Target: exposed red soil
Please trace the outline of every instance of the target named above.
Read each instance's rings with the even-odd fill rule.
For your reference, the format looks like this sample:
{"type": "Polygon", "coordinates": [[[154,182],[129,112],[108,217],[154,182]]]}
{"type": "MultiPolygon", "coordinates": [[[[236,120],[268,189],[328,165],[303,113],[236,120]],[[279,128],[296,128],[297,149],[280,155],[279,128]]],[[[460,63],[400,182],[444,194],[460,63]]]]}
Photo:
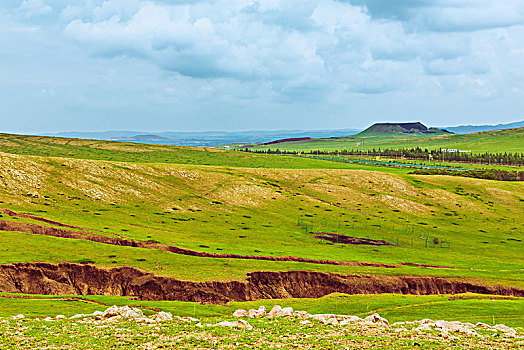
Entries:
{"type": "Polygon", "coordinates": [[[6,231],[25,232],[35,234],[66,238],[87,240],[100,243],[121,246],[135,247],[168,251],[172,253],[199,257],[243,259],[273,261],[298,262],[330,265],[353,266],[366,266],[375,267],[396,268],[396,265],[377,263],[339,261],[312,259],[290,256],[285,256],[277,257],[249,255],[227,254],[200,252],[191,250],[149,241],[137,241],[105,236],[93,233],[89,233],[74,231],[39,225],[26,223],[22,223],[0,220],[0,230],[6,231]]]}
{"type": "Polygon", "coordinates": [[[187,301],[214,304],[224,304],[231,301],[250,301],[260,299],[317,298],[336,292],[351,294],[373,294],[390,293],[423,295],[464,293],[468,292],[509,296],[524,296],[524,289],[509,287],[484,285],[460,280],[450,280],[436,277],[347,275],[302,271],[276,272],[249,272],[245,281],[218,282],[220,281],[200,282],[183,281],[173,278],[156,276],[150,273],[143,272],[131,267],[123,267],[104,269],[93,266],[64,263],[58,265],[46,263],[16,263],[0,265],[0,291],[14,293],[56,295],[110,295],[135,297],[144,300],[170,300],[187,301]]]}
{"type": "Polygon", "coordinates": [[[452,269],[456,269],[456,267],[445,266],[437,265],[424,264],[416,263],[402,262],[401,265],[410,266],[414,266],[428,268],[439,268],[452,269]]]}
{"type": "Polygon", "coordinates": [[[372,245],[376,246],[389,245],[393,245],[383,240],[375,240],[366,238],[354,237],[344,235],[340,234],[323,232],[317,232],[314,237],[318,239],[326,240],[335,243],[355,245],[372,245]]]}
{"type": "Polygon", "coordinates": [[[57,226],[70,228],[77,229],[92,230],[92,229],[65,224],[55,221],[36,216],[31,214],[21,213],[17,213],[8,209],[2,208],[0,208],[0,212],[2,212],[10,216],[15,217],[26,218],[43,222],[57,226]]]}
{"type": "Polygon", "coordinates": [[[311,138],[309,137],[300,137],[298,138],[289,138],[281,139],[269,142],[263,143],[260,145],[266,145],[277,144],[287,142],[306,141],[311,140],[311,138]]]}

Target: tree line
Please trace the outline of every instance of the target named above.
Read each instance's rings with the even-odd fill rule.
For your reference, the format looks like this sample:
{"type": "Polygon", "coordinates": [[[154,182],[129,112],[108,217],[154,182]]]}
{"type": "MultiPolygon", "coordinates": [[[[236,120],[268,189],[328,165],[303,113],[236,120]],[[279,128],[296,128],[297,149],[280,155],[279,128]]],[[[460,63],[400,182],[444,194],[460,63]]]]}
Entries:
{"type": "Polygon", "coordinates": [[[413,160],[422,160],[445,161],[498,165],[513,165],[520,166],[524,165],[524,153],[498,152],[472,153],[462,152],[448,152],[442,149],[430,150],[418,147],[414,148],[398,149],[370,149],[365,151],[359,150],[338,150],[330,151],[320,150],[298,151],[286,151],[277,149],[257,150],[252,150],[246,147],[243,151],[253,153],[299,155],[297,154],[311,155],[348,156],[369,156],[373,157],[378,156],[390,158],[399,158],[413,160]]]}

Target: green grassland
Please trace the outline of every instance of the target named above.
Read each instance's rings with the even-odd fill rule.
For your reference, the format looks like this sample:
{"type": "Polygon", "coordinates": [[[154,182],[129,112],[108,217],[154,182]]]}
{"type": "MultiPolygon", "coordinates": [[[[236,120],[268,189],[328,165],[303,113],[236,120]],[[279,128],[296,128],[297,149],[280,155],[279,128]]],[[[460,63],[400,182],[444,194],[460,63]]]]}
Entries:
{"type": "Polygon", "coordinates": [[[442,319],[451,321],[472,322],[481,322],[492,325],[503,323],[512,327],[524,327],[524,298],[506,297],[493,297],[471,293],[454,295],[432,295],[428,296],[391,294],[369,295],[350,295],[337,293],[317,299],[279,299],[244,302],[233,302],[226,305],[204,305],[196,303],[173,301],[144,301],[132,299],[128,297],[106,296],[84,296],[80,299],[73,296],[61,296],[29,295],[0,293],[0,317],[7,317],[20,313],[28,317],[54,317],[60,313],[68,317],[81,313],[88,314],[97,310],[102,311],[111,305],[123,306],[127,305],[140,308],[148,315],[160,310],[173,313],[178,316],[228,318],[236,309],[256,309],[263,304],[268,311],[275,305],[291,307],[295,310],[305,310],[312,314],[331,314],[354,315],[363,318],[377,312],[392,323],[397,322],[420,320],[426,318],[437,320],[442,319]]]}
{"type": "MultiPolygon", "coordinates": [[[[196,281],[243,279],[248,271],[273,271],[306,270],[344,273],[426,275],[469,279],[491,284],[524,287],[523,227],[524,187],[519,183],[440,176],[411,175],[408,169],[368,166],[302,158],[252,154],[233,151],[67,139],[0,135],[0,207],[76,226],[94,229],[103,235],[143,241],[150,240],[202,252],[273,256],[295,256],[304,258],[398,264],[403,262],[450,266],[456,269],[425,268],[414,266],[400,266],[396,269],[234,259],[201,258],[148,249],[115,246],[87,241],[43,236],[22,232],[0,232],[0,263],[45,261],[50,262],[81,262],[90,259],[95,265],[109,267],[128,265],[160,275],[196,281]],[[358,237],[385,240],[399,245],[379,246],[337,244],[313,238],[317,231],[331,232],[358,237]],[[450,244],[448,248],[432,244],[435,237],[450,244]]],[[[30,219],[13,217],[0,213],[0,220],[52,225],[30,219]]],[[[399,316],[406,314],[421,315],[407,307],[399,316]]],[[[219,306],[201,306],[213,314],[219,306]]],[[[522,315],[522,304],[518,301],[515,315],[522,315]]],[[[306,301],[297,301],[296,307],[307,305],[306,301]]],[[[365,312],[348,308],[345,312],[365,312]]]]}
{"type": "Polygon", "coordinates": [[[522,323],[514,315],[524,311],[522,300],[489,299],[484,296],[467,294],[458,296],[435,296],[369,295],[363,296],[333,295],[318,299],[275,300],[246,303],[235,303],[225,306],[215,306],[176,302],[148,302],[132,300],[123,297],[93,296],[75,300],[70,297],[33,296],[29,299],[9,299],[9,303],[0,298],[0,317],[10,311],[23,312],[30,317],[22,320],[0,319],[0,344],[8,348],[33,349],[37,345],[42,348],[76,349],[81,348],[97,349],[118,348],[237,348],[242,349],[261,348],[304,349],[317,348],[327,349],[338,348],[410,349],[418,347],[426,349],[465,348],[491,348],[517,349],[522,346],[522,323]],[[308,324],[300,323],[298,318],[250,319],[251,330],[212,326],[223,320],[232,320],[231,313],[237,308],[248,308],[263,305],[269,308],[278,303],[286,307],[292,305],[312,313],[354,314],[363,317],[375,312],[380,312],[388,318],[394,328],[324,325],[314,320],[308,324]],[[177,315],[199,317],[191,322],[183,320],[151,324],[138,323],[131,320],[107,322],[98,325],[77,320],[41,321],[44,316],[55,316],[58,309],[68,316],[79,312],[88,313],[107,308],[107,303],[117,305],[131,305],[139,307],[148,315],[160,310],[172,312],[177,315]],[[406,321],[405,313],[411,313],[412,317],[472,321],[493,325],[501,322],[516,327],[517,339],[479,329],[479,336],[460,334],[450,336],[437,331],[419,332],[407,329],[392,322],[406,321]]]}
{"type": "Polygon", "coordinates": [[[433,136],[430,134],[386,134],[364,133],[346,137],[329,139],[316,139],[304,141],[286,142],[276,144],[255,146],[251,149],[256,150],[278,149],[282,151],[332,151],[341,150],[380,149],[405,149],[418,147],[429,150],[442,148],[449,149],[453,149],[470,150],[474,153],[493,152],[491,153],[503,152],[524,152],[524,128],[518,128],[514,129],[509,129],[460,135],[448,134],[433,136]]]}

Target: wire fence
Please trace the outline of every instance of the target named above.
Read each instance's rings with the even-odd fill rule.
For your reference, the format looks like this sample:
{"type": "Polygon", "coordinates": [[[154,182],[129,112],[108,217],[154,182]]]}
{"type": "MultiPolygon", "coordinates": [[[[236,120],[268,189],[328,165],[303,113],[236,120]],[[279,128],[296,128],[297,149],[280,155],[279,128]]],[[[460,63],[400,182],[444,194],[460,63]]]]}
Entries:
{"type": "Polygon", "coordinates": [[[385,241],[390,245],[408,247],[441,248],[450,248],[451,244],[441,232],[437,234],[434,227],[429,227],[428,223],[400,223],[380,218],[360,218],[356,216],[350,217],[344,220],[340,219],[335,219],[321,218],[306,214],[297,218],[297,226],[304,232],[318,235],[319,240],[323,240],[322,234],[334,234],[333,239],[328,239],[332,243],[338,243],[337,235],[381,241],[385,241]]]}

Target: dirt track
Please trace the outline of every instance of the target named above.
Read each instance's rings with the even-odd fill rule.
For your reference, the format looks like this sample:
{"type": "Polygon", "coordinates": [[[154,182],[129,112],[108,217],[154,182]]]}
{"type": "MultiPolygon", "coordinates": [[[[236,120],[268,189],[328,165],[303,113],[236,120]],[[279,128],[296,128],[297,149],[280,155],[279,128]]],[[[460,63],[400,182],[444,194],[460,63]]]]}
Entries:
{"type": "Polygon", "coordinates": [[[224,304],[231,301],[247,301],[261,299],[300,298],[317,298],[336,292],[351,294],[370,294],[391,293],[425,295],[440,294],[453,294],[469,292],[524,297],[524,290],[510,287],[484,285],[470,282],[433,277],[399,276],[383,276],[347,275],[302,271],[276,272],[248,272],[246,281],[213,282],[198,282],[182,281],[174,278],[162,277],[140,271],[131,267],[123,267],[104,269],[89,265],[65,263],[56,265],[47,263],[16,263],[7,265],[0,265],[0,291],[15,293],[55,295],[105,295],[132,296],[144,300],[169,300],[188,301],[215,304],[224,304]]]}

